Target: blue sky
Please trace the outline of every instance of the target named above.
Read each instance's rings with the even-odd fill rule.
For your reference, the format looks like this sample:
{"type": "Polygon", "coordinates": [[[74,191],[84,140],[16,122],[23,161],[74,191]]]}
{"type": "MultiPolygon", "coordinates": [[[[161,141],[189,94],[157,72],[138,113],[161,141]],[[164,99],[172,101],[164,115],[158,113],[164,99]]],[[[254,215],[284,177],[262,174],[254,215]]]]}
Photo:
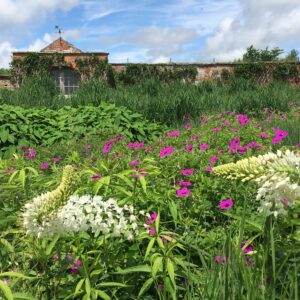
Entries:
{"type": "Polygon", "coordinates": [[[146,62],[151,63],[172,61],[177,62],[197,62],[232,61],[241,57],[246,48],[252,44],[258,48],[273,47],[277,46],[283,48],[286,52],[293,48],[300,49],[300,0],[130,0],[30,0],[0,0],[0,67],[8,66],[11,51],[38,51],[58,37],[54,25],[59,25],[63,30],[63,37],[79,48],[84,51],[104,51],[110,53],[109,58],[110,62],[146,62]]]}

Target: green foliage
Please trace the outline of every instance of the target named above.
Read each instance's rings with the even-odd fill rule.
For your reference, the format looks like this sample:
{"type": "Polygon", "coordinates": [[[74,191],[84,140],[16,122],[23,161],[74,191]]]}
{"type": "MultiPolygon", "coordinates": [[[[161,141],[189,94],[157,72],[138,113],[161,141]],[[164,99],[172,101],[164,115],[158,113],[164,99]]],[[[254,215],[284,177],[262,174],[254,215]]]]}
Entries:
{"type": "Polygon", "coordinates": [[[290,81],[288,80],[294,79],[299,77],[299,73],[296,64],[275,64],[273,70],[273,78],[277,80],[286,81],[290,81]]]}
{"type": "Polygon", "coordinates": [[[285,58],[286,61],[291,62],[299,62],[299,51],[295,49],[292,49],[285,58]]]}
{"type": "Polygon", "coordinates": [[[168,83],[176,81],[184,80],[187,82],[194,82],[197,72],[196,68],[193,66],[187,66],[173,65],[169,66],[161,65],[134,64],[133,64],[127,64],[125,70],[118,74],[116,74],[118,81],[122,82],[123,84],[128,85],[137,83],[143,80],[154,80],[163,82],[168,83]]]}
{"type": "Polygon", "coordinates": [[[264,73],[266,69],[266,65],[263,63],[249,63],[245,64],[237,64],[234,69],[235,76],[238,78],[249,79],[253,79],[258,80],[264,73]]]}
{"type": "Polygon", "coordinates": [[[81,106],[77,108],[65,107],[58,110],[42,109],[33,108],[31,109],[26,109],[19,107],[4,105],[0,105],[0,140],[1,156],[5,153],[8,155],[13,153],[19,147],[23,145],[51,145],[56,142],[64,141],[73,138],[81,138],[88,134],[102,135],[106,136],[112,132],[124,135],[133,140],[151,140],[157,135],[162,127],[159,125],[153,124],[145,120],[142,115],[130,112],[127,109],[110,104],[101,103],[98,107],[85,106],[81,106]]]}
{"type": "Polygon", "coordinates": [[[248,62],[254,62],[267,61],[267,62],[271,61],[278,60],[279,55],[283,53],[284,51],[281,49],[280,49],[277,47],[270,50],[269,50],[267,46],[266,49],[262,49],[262,50],[254,48],[254,47],[252,44],[251,46],[247,48],[247,50],[245,54],[243,54],[243,61],[248,62]]]}

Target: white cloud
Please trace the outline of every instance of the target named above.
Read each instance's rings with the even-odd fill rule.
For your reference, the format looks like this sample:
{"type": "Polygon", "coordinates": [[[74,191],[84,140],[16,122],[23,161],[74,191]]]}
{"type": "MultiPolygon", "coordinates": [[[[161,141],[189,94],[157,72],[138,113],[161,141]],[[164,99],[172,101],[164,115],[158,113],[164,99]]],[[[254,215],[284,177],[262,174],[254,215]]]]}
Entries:
{"type": "Polygon", "coordinates": [[[10,60],[11,60],[11,52],[15,50],[14,48],[9,42],[5,41],[5,42],[0,43],[0,68],[8,68],[10,60]]]}
{"type": "Polygon", "coordinates": [[[46,16],[47,14],[59,9],[60,10],[67,11],[79,4],[79,0],[17,0],[0,0],[0,26],[5,26],[20,25],[24,24],[28,22],[35,22],[39,19],[46,16]]]}
{"type": "Polygon", "coordinates": [[[228,61],[241,58],[247,47],[253,44],[256,48],[264,48],[268,46],[273,47],[295,47],[290,40],[298,41],[300,34],[300,0],[240,0],[243,8],[242,12],[236,18],[224,18],[211,36],[207,37],[204,49],[201,53],[201,57],[205,59],[210,59],[214,58],[220,61],[228,61]]]}

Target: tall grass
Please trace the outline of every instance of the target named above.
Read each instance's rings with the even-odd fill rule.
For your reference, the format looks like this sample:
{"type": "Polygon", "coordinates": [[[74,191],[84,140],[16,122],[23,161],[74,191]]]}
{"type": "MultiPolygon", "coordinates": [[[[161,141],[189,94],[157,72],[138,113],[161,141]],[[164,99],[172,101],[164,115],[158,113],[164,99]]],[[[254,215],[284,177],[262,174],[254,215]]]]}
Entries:
{"type": "Polygon", "coordinates": [[[226,83],[218,81],[208,81],[200,82],[196,85],[179,82],[165,84],[159,81],[152,79],[145,80],[137,84],[124,86],[120,84],[115,88],[110,87],[104,83],[97,80],[82,82],[76,94],[69,98],[63,98],[53,94],[53,88],[47,89],[43,83],[47,81],[39,79],[37,83],[30,81],[18,90],[12,91],[0,91],[0,103],[4,103],[29,107],[36,106],[44,106],[52,108],[58,108],[67,105],[75,106],[82,105],[97,105],[103,101],[114,103],[128,108],[133,111],[141,113],[150,120],[155,121],[159,121],[170,125],[180,122],[185,114],[191,114],[198,117],[201,113],[214,113],[224,111],[235,111],[238,113],[247,113],[253,111],[257,112],[263,110],[263,108],[268,107],[272,110],[285,112],[290,109],[288,102],[299,101],[300,97],[300,87],[292,87],[291,85],[281,82],[274,82],[267,85],[260,85],[253,81],[242,79],[233,79],[226,83]]]}

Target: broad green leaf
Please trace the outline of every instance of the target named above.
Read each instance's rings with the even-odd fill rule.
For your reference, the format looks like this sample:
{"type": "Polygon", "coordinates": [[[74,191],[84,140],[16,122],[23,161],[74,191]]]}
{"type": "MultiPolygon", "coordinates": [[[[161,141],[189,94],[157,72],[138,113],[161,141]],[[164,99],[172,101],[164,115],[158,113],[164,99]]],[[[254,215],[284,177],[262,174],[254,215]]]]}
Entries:
{"type": "Polygon", "coordinates": [[[152,268],[152,276],[154,279],[157,273],[162,267],[163,257],[161,256],[159,256],[155,258],[152,268]]]}
{"type": "Polygon", "coordinates": [[[176,287],[175,276],[174,267],[173,263],[169,257],[167,260],[167,270],[170,278],[172,282],[174,287],[176,287]]]}
{"type": "Polygon", "coordinates": [[[138,266],[132,267],[118,271],[118,272],[115,273],[120,274],[127,274],[139,272],[143,272],[150,273],[151,271],[151,267],[148,265],[140,265],[138,266]]]}
{"type": "Polygon", "coordinates": [[[154,280],[153,278],[149,278],[143,285],[138,295],[138,297],[142,296],[151,286],[153,284],[154,280]]]}
{"type": "Polygon", "coordinates": [[[143,190],[145,194],[147,194],[147,190],[145,177],[144,176],[140,176],[139,180],[141,184],[143,190]]]}
{"type": "Polygon", "coordinates": [[[111,300],[111,298],[108,294],[103,291],[99,290],[95,290],[95,291],[97,295],[98,296],[105,300],[111,300]]]}
{"type": "Polygon", "coordinates": [[[153,247],[155,240],[155,238],[151,238],[151,239],[148,244],[145,256],[146,257],[144,258],[145,260],[151,251],[153,247]]]}
{"type": "Polygon", "coordinates": [[[75,290],[75,294],[77,294],[80,290],[81,289],[83,284],[85,280],[86,279],[81,279],[77,284],[75,290]]]}

